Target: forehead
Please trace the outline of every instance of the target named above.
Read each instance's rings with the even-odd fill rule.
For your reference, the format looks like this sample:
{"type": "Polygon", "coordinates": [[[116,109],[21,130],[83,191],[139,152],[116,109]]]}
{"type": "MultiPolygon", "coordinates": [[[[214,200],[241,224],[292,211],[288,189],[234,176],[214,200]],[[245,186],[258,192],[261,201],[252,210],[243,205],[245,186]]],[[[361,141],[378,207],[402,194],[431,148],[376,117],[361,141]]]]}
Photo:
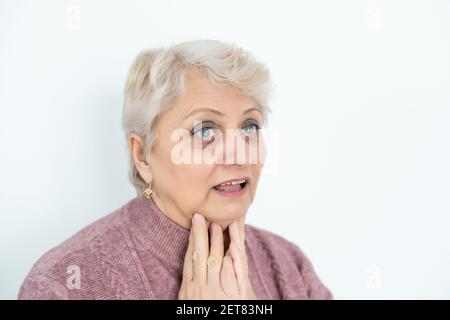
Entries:
{"type": "MultiPolygon", "coordinates": [[[[237,89],[229,85],[220,84],[212,82],[204,75],[197,72],[195,73],[188,73],[186,77],[185,90],[184,94],[176,98],[169,109],[160,116],[154,125],[154,131],[160,134],[163,132],[173,130],[180,127],[187,123],[192,123],[202,111],[194,113],[196,109],[208,108],[213,109],[223,114],[226,119],[232,119],[239,118],[245,110],[252,108],[258,108],[260,111],[259,105],[251,98],[238,93],[237,89]],[[192,113],[192,116],[187,116],[192,113]]],[[[263,116],[260,112],[253,111],[256,116],[263,116]]]]}
{"type": "Polygon", "coordinates": [[[185,93],[177,99],[180,112],[186,113],[198,107],[209,107],[220,110],[221,112],[226,113],[230,112],[232,113],[237,112],[241,109],[246,109],[250,107],[255,107],[256,105],[253,99],[244,95],[240,94],[238,89],[230,85],[222,84],[211,81],[204,75],[198,72],[191,72],[187,74],[185,86],[185,93]]]}

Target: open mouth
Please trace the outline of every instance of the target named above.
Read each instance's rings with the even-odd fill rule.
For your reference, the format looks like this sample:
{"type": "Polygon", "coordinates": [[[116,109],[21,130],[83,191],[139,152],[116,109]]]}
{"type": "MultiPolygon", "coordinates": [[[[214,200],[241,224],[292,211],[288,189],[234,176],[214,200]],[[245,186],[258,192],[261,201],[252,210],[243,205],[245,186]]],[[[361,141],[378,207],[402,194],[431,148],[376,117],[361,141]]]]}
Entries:
{"type": "Polygon", "coordinates": [[[246,178],[241,178],[229,180],[221,183],[213,187],[216,190],[223,195],[228,196],[236,196],[240,195],[244,193],[249,182],[249,178],[244,177],[246,178]]]}

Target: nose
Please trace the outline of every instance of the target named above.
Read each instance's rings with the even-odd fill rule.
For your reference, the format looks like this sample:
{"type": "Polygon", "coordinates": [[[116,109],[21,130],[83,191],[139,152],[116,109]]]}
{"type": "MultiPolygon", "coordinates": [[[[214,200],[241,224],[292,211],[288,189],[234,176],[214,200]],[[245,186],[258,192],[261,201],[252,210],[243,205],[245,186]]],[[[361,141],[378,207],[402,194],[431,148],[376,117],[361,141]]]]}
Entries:
{"type": "Polygon", "coordinates": [[[239,129],[227,129],[225,134],[223,151],[222,164],[227,167],[230,166],[240,166],[244,165],[248,163],[248,155],[247,157],[248,147],[244,137],[240,133],[239,129]]]}

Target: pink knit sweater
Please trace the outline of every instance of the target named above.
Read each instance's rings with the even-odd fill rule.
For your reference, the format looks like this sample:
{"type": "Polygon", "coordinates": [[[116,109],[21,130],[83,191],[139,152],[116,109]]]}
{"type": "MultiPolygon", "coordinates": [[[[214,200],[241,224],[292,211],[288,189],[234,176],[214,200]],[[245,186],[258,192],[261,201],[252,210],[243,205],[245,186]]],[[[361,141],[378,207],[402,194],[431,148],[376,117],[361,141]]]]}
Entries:
{"type": "MultiPolygon", "coordinates": [[[[182,277],[182,267],[189,236],[189,230],[183,228],[164,215],[151,199],[143,197],[133,199],[120,208],[88,226],[64,242],[44,254],[34,265],[22,284],[18,299],[177,299],[182,277]]],[[[246,224],[246,250],[248,258],[249,276],[255,293],[258,299],[333,299],[332,294],[317,276],[310,261],[296,245],[275,234],[246,224]]]]}

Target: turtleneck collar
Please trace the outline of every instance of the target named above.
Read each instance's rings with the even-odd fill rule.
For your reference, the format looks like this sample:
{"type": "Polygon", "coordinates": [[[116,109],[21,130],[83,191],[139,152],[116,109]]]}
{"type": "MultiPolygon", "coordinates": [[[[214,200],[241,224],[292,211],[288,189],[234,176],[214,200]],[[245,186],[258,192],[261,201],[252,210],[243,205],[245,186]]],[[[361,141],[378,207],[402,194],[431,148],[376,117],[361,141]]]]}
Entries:
{"type": "Polygon", "coordinates": [[[138,197],[129,201],[126,206],[126,213],[128,216],[130,230],[146,251],[149,250],[159,258],[170,266],[178,270],[182,270],[183,263],[189,240],[190,230],[179,225],[166,216],[157,206],[152,198],[138,197]]]}

